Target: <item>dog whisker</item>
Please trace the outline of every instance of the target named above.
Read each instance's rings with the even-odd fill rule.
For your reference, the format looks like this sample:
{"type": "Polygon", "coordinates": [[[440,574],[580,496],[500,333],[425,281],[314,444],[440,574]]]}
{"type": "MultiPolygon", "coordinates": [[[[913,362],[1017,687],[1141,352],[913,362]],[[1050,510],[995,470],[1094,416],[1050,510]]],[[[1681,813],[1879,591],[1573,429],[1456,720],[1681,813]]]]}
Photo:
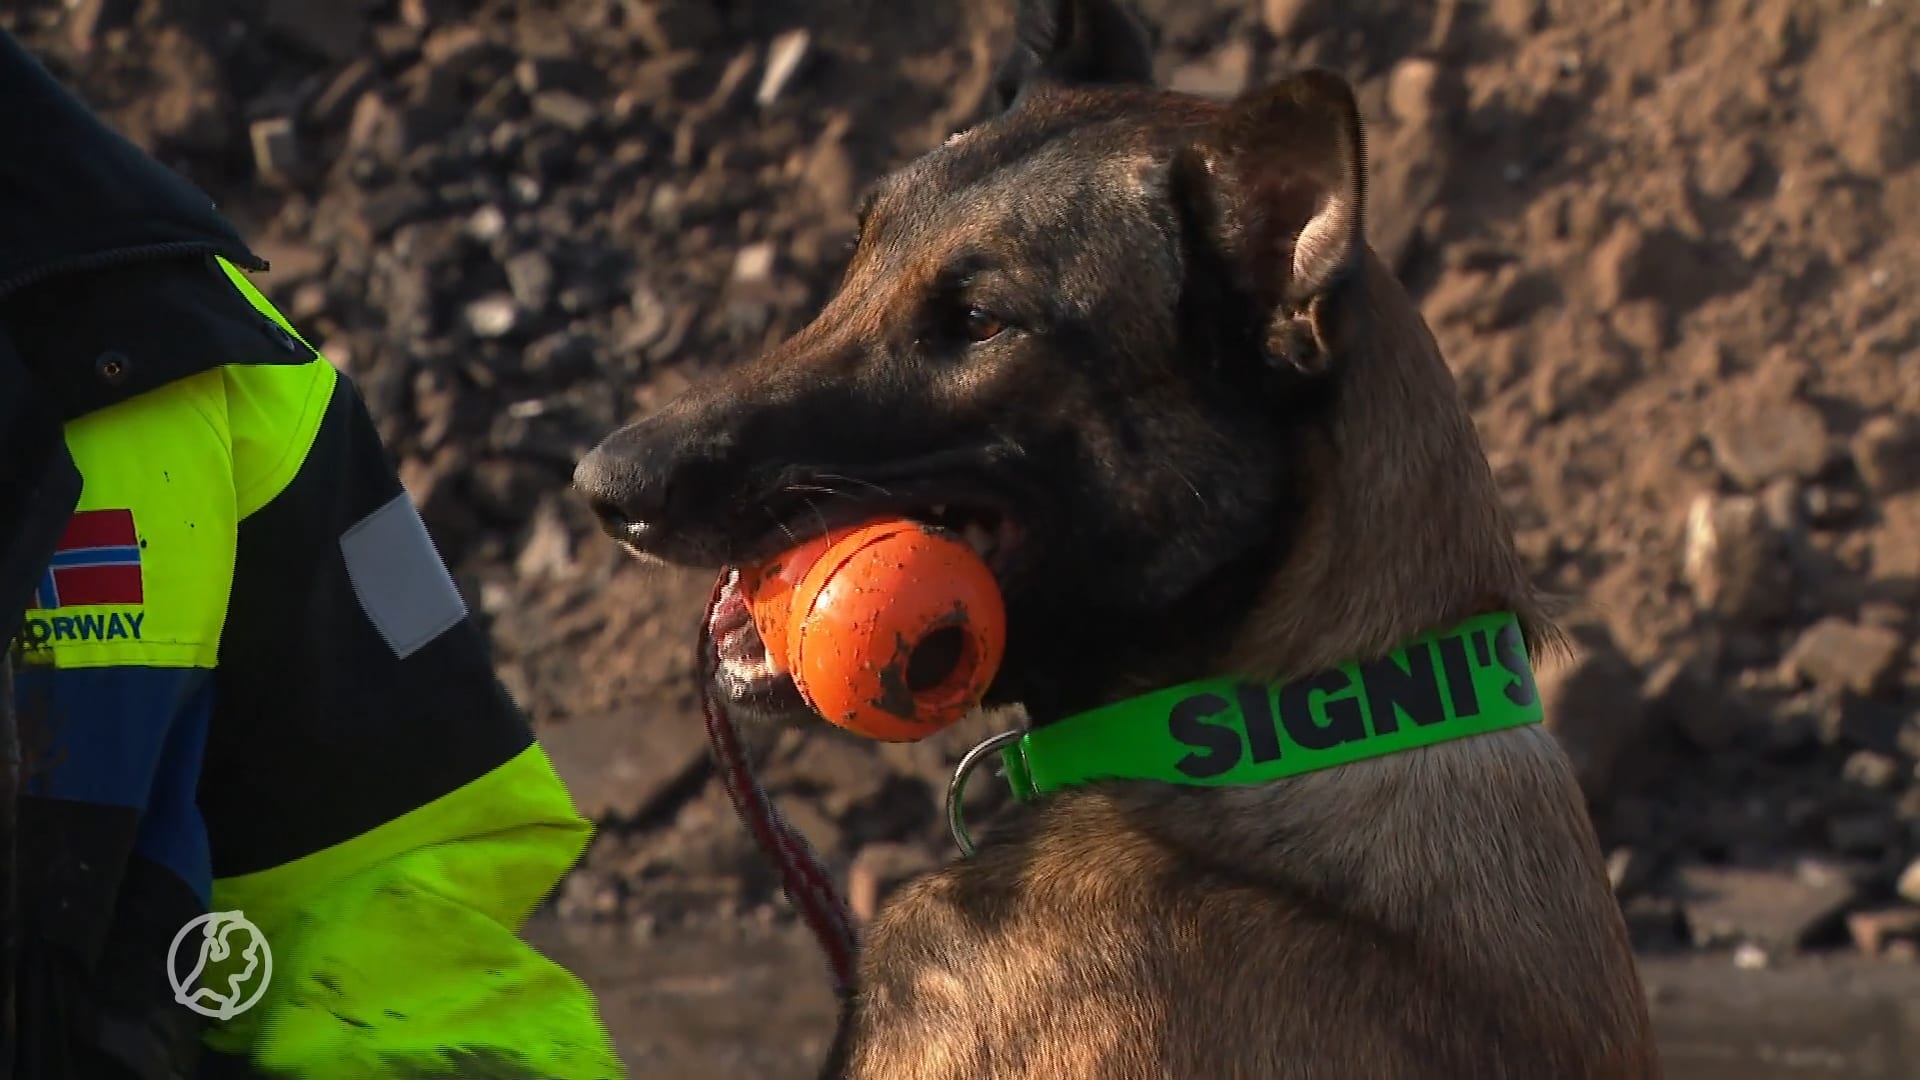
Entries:
{"type": "Polygon", "coordinates": [[[846,493],[833,487],[808,484],[790,483],[781,488],[782,494],[799,494],[810,493],[823,495],[849,497],[846,493]]]}
{"type": "MultiPolygon", "coordinates": [[[[849,483],[864,487],[884,497],[893,498],[893,492],[881,485],[855,477],[830,473],[819,473],[816,478],[824,481],[833,482],[849,483]]],[[[846,492],[835,492],[841,494],[846,492]]]]}
{"type": "Polygon", "coordinates": [[[786,538],[790,545],[797,546],[799,542],[796,536],[788,526],[769,508],[762,508],[774,522],[776,526],[786,538]]]}
{"type": "Polygon", "coordinates": [[[1208,502],[1199,489],[1190,479],[1175,466],[1167,463],[1166,468],[1190,490],[1203,513],[1210,509],[1208,502]]]}

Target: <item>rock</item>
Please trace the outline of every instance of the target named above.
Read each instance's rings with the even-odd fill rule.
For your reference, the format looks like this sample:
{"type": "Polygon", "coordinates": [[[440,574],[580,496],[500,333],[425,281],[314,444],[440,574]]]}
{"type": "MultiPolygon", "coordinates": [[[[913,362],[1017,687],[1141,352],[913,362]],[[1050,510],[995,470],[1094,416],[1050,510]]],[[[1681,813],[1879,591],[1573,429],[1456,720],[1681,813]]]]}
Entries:
{"type": "Polygon", "coordinates": [[[1593,253],[1591,265],[1593,297],[1602,310],[1633,300],[1656,299],[1684,308],[1705,292],[1706,269],[1692,244],[1670,228],[1648,232],[1633,224],[1622,222],[1614,229],[1593,253]]]}
{"type": "Polygon", "coordinates": [[[1885,753],[1897,752],[1903,713],[1895,706],[1880,700],[1863,698],[1831,689],[1821,689],[1814,692],[1829,699],[1835,706],[1823,714],[1820,733],[1822,744],[1847,749],[1865,749],[1885,753]]]}
{"type": "Polygon", "coordinates": [[[1828,529],[1847,526],[1858,521],[1865,507],[1859,493],[1850,489],[1814,483],[1806,488],[1803,499],[1807,519],[1814,526],[1828,529]]]}
{"type": "Polygon", "coordinates": [[[751,284],[763,282],[770,278],[775,256],[773,244],[762,242],[744,246],[736,252],[732,268],[731,279],[734,284],[751,284]]]}
{"type": "Polygon", "coordinates": [[[417,185],[402,182],[380,188],[366,196],[360,207],[359,224],[368,231],[370,240],[384,239],[403,225],[413,221],[427,212],[432,204],[432,196],[417,185]]]}
{"type": "Polygon", "coordinates": [[[250,144],[257,174],[269,184],[285,184],[291,181],[299,164],[299,152],[291,121],[283,115],[255,120],[249,127],[250,144]]]}
{"type": "Polygon", "coordinates": [[[1842,778],[1849,783],[1872,790],[1882,791],[1891,789],[1900,776],[1900,764],[1888,754],[1870,750],[1858,750],[1849,755],[1842,767],[1842,778]]]}
{"type": "Polygon", "coordinates": [[[1759,165],[1758,153],[1750,139],[1736,137],[1714,145],[1706,151],[1698,165],[1694,180],[1702,193],[1710,197],[1723,199],[1732,197],[1739,193],[1753,177],[1759,165]]]}
{"type": "Polygon", "coordinates": [[[831,867],[844,857],[841,830],[831,815],[824,811],[814,799],[789,797],[780,800],[777,808],[787,821],[807,841],[821,861],[831,867]]]}
{"type": "Polygon", "coordinates": [[[1637,694],[1640,678],[1600,629],[1593,628],[1571,661],[1544,668],[1536,675],[1545,712],[1545,724],[1569,755],[1588,799],[1599,803],[1610,796],[1615,767],[1623,751],[1637,739],[1642,727],[1642,707],[1637,694]]]}
{"type": "Polygon", "coordinates": [[[507,223],[505,213],[497,205],[484,205],[474,211],[467,221],[465,227],[468,234],[481,243],[490,244],[504,233],[507,223]]]}
{"type": "Polygon", "coordinates": [[[1626,898],[1621,908],[1631,942],[1636,950],[1651,952],[1666,951],[1687,946],[1690,938],[1682,906],[1672,898],[1641,893],[1626,898]]]}
{"type": "Polygon", "coordinates": [[[1664,305],[1652,300],[1626,302],[1615,307],[1610,314],[1609,323],[1624,341],[1635,350],[1644,354],[1657,354],[1669,344],[1669,329],[1664,305]]]}
{"type": "Polygon", "coordinates": [[[1447,297],[1458,306],[1445,313],[1443,321],[1464,321],[1476,330],[1484,332],[1508,328],[1521,323],[1536,310],[1553,302],[1559,297],[1552,275],[1510,264],[1499,269],[1489,281],[1477,282],[1471,289],[1463,288],[1457,298],[1447,297]]]}
{"type": "Polygon", "coordinates": [[[1790,478],[1782,478],[1769,483],[1759,496],[1763,516],[1769,528],[1782,535],[1789,536],[1799,533],[1804,522],[1803,508],[1804,502],[1801,488],[1798,482],[1790,478]]]}
{"type": "Polygon", "coordinates": [[[1880,519],[1869,535],[1870,551],[1871,585],[1884,601],[1902,604],[1911,610],[1920,607],[1920,492],[1909,492],[1886,498],[1880,508],[1880,519]]]}
{"type": "Polygon", "coordinates": [[[870,923],[887,896],[902,883],[936,867],[937,861],[923,846],[897,843],[874,843],[863,846],[855,856],[848,873],[848,903],[856,919],[862,923],[870,923]]]}
{"type": "Polygon", "coordinates": [[[1187,63],[1175,69],[1169,80],[1169,88],[1175,91],[1222,101],[1230,99],[1244,91],[1250,81],[1253,58],[1252,45],[1244,39],[1236,39],[1225,44],[1207,58],[1187,63]]]}
{"type": "Polygon", "coordinates": [[[589,96],[601,90],[602,81],[597,71],[590,65],[566,56],[523,57],[516,65],[514,71],[515,83],[524,94],[536,99],[541,92],[560,91],[589,96]]]}
{"type": "Polygon", "coordinates": [[[1651,718],[1676,731],[1696,747],[1707,752],[1723,751],[1733,745],[1741,724],[1740,712],[1717,693],[1712,682],[1696,662],[1671,657],[1657,666],[1649,676],[1641,692],[1651,718]]]}
{"type": "Polygon", "coordinates": [[[543,383],[564,384],[573,382],[593,372],[595,340],[584,334],[564,330],[547,334],[530,344],[521,357],[521,370],[527,376],[543,383]]]}
{"type": "Polygon", "coordinates": [[[1743,942],[1735,948],[1732,957],[1732,962],[1737,969],[1750,971],[1766,969],[1772,965],[1772,958],[1766,949],[1752,942],[1743,942]]]}
{"type": "Polygon", "coordinates": [[[331,130],[348,121],[356,104],[373,83],[376,72],[372,62],[365,58],[360,58],[340,69],[307,107],[305,118],[308,124],[318,129],[331,130]]]}
{"type": "Polygon", "coordinates": [[[493,294],[469,302],[464,309],[464,316],[468,327],[475,336],[486,339],[499,338],[511,333],[518,324],[520,311],[512,294],[493,294]]]}
{"type": "Polygon", "coordinates": [[[1729,399],[1710,421],[1706,433],[1718,464],[1725,474],[1748,491],[1757,490],[1782,477],[1811,480],[1826,466],[1831,452],[1826,424],[1818,411],[1801,401],[1766,402],[1749,395],[1729,399]]]}
{"type": "Polygon", "coordinates": [[[1804,79],[1801,84],[1824,135],[1832,140],[1839,155],[1855,172],[1870,177],[1882,177],[1920,159],[1920,77],[1911,61],[1920,43],[1911,23],[1896,16],[1892,7],[1883,13],[1860,8],[1825,30],[1809,62],[1820,77],[1804,79]]]}
{"type": "Polygon", "coordinates": [[[1792,677],[1831,689],[1847,691],[1864,696],[1872,696],[1888,685],[1904,650],[1904,642],[1898,633],[1886,627],[1857,625],[1838,618],[1829,617],[1818,622],[1803,633],[1784,659],[1785,669],[1792,677]]]}
{"type": "Polygon", "coordinates": [[[1330,21],[1336,10],[1336,5],[1329,0],[1263,0],[1261,7],[1263,23],[1272,35],[1283,40],[1315,32],[1330,21]]]}
{"type": "Polygon", "coordinates": [[[488,459],[474,462],[469,469],[468,484],[474,507],[497,522],[517,525],[525,520],[542,495],[557,488],[549,469],[528,461],[488,459]]]}
{"type": "Polygon", "coordinates": [[[1652,874],[1654,861],[1644,850],[1631,847],[1621,847],[1615,849],[1609,854],[1607,864],[1608,877],[1615,896],[1624,899],[1637,894],[1643,889],[1652,874]]]}
{"type": "Polygon", "coordinates": [[[1858,897],[1859,889],[1851,874],[1839,867],[1810,861],[1797,868],[1685,865],[1676,872],[1675,880],[1695,945],[1703,948],[1745,942],[1764,948],[1799,949],[1815,943],[1838,928],[1841,915],[1858,897]]]}
{"type": "Polygon", "coordinates": [[[1885,952],[1888,945],[1897,940],[1920,941],[1920,907],[1906,907],[1902,906],[1854,912],[1847,917],[1847,926],[1851,937],[1859,951],[1868,956],[1878,956],[1885,952]]]}
{"type": "Polygon", "coordinates": [[[1760,502],[1751,496],[1696,495],[1688,512],[1681,571],[1699,604],[1723,617],[1740,621],[1773,619],[1788,613],[1792,597],[1792,574],[1783,539],[1768,527],[1760,502]]]}
{"type": "Polygon", "coordinates": [[[1898,879],[1896,886],[1896,891],[1903,899],[1920,906],[1920,858],[1917,858],[1907,866],[1898,879]]]}
{"type": "Polygon", "coordinates": [[[872,798],[882,789],[889,774],[877,766],[872,748],[823,731],[784,732],[775,755],[759,771],[764,787],[777,794],[797,793],[820,797],[824,813],[840,818],[856,803],[872,798]]]}
{"type": "MultiPolygon", "coordinates": [[[[115,126],[137,142],[214,154],[226,153],[238,126],[233,115],[235,103],[219,60],[203,41],[182,28],[163,26],[148,32],[140,44],[142,53],[150,49],[156,61],[136,90],[129,88],[130,99],[115,126]]],[[[108,41],[129,30],[109,33],[108,41]]]]}
{"type": "Polygon", "coordinates": [[[543,502],[536,512],[527,537],[514,563],[515,572],[525,579],[550,579],[565,576],[573,571],[575,564],[571,534],[551,502],[543,502]]]}
{"type": "Polygon", "coordinates": [[[1378,134],[1369,161],[1369,217],[1367,228],[1373,247],[1390,267],[1401,268],[1421,235],[1436,235],[1423,228],[1457,163],[1449,141],[1437,135],[1437,125],[1417,126],[1403,123],[1386,128],[1384,140],[1378,134]]]}
{"type": "Polygon", "coordinates": [[[538,313],[546,308],[552,296],[555,275],[551,260],[540,250],[528,250],[516,254],[506,261],[505,270],[514,299],[527,312],[538,313]]]}
{"type": "Polygon", "coordinates": [[[265,25],[270,32],[325,60],[342,63],[355,59],[363,48],[365,25],[358,11],[353,6],[327,0],[267,0],[265,7],[265,25]]]}
{"type": "Polygon", "coordinates": [[[764,108],[776,102],[799,71],[809,54],[811,34],[803,27],[781,33],[769,44],[765,69],[754,98],[756,104],[764,108]]]}
{"type": "Polygon", "coordinates": [[[579,135],[591,126],[598,116],[597,106],[571,92],[564,90],[546,90],[536,94],[533,99],[532,108],[535,116],[555,124],[572,134],[579,135]]]}
{"type": "Polygon", "coordinates": [[[667,330],[669,323],[669,310],[666,304],[654,290],[644,283],[635,287],[628,300],[632,318],[621,338],[622,345],[627,348],[644,349],[658,341],[667,330]]]}
{"type": "Polygon", "coordinates": [[[1444,74],[1440,65],[1429,57],[1416,57],[1399,62],[1388,75],[1387,98],[1390,113],[1404,123],[1424,126],[1434,121],[1444,108],[1444,74]]]}
{"type": "Polygon", "coordinates": [[[400,0],[399,11],[402,22],[407,26],[422,31],[429,29],[435,24],[455,14],[455,5],[449,0],[400,0]]]}
{"type": "Polygon", "coordinates": [[[454,24],[435,29],[426,36],[421,46],[422,57],[431,73],[444,80],[456,80],[473,73],[503,50],[492,40],[486,28],[471,24],[454,24]]]}
{"type": "Polygon", "coordinates": [[[1884,496],[1906,491],[1920,485],[1920,419],[1910,416],[1882,415],[1869,420],[1861,427],[1852,442],[1852,455],[1863,482],[1876,495],[1884,496]]]}
{"type": "Polygon", "coordinates": [[[1508,37],[1523,41],[1540,29],[1544,21],[1545,12],[1543,0],[1490,0],[1486,8],[1486,16],[1490,23],[1508,37]]]}
{"type": "Polygon", "coordinates": [[[135,17],[138,5],[136,0],[68,0],[67,32],[68,42],[75,51],[82,54],[90,52],[104,33],[126,26],[135,17]]]}

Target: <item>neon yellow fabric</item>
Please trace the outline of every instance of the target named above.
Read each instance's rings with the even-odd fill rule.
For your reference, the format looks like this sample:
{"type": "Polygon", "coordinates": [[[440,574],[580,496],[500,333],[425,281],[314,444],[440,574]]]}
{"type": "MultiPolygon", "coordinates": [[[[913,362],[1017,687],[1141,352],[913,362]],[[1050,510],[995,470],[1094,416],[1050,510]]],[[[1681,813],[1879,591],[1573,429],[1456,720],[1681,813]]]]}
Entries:
{"type": "MultiPolygon", "coordinates": [[[[241,910],[260,930],[273,953],[273,971],[265,995],[251,1010],[211,1028],[205,1040],[215,1050],[247,1056],[259,1068],[311,1080],[357,1080],[438,1067],[467,1072],[444,1054],[465,1047],[517,1047],[526,1076],[554,1080],[598,1080],[625,1076],[589,992],[578,979],[519,940],[517,932],[534,907],[580,856],[592,834],[538,744],[483,777],[358,837],[278,867],[213,883],[215,910],[241,910]]],[[[304,364],[225,368],[222,376],[232,432],[234,502],[241,520],[271,501],[297,475],[313,444],[338,374],[324,358],[304,364]]],[[[254,306],[292,332],[292,327],[236,268],[224,269],[254,306]]]]}
{"type": "MultiPolygon", "coordinates": [[[[235,468],[234,488],[240,521],[245,520],[280,493],[296,476],[319,430],[339,373],[322,357],[301,365],[249,365],[224,368],[233,435],[235,468]]],[[[277,309],[231,264],[222,259],[219,264],[238,290],[260,311],[298,338],[298,333],[277,309]]]]}
{"type": "Polygon", "coordinates": [[[353,840],[283,866],[214,884],[215,908],[244,911],[272,945],[273,979],[260,1005],[228,1022],[207,1040],[216,1048],[236,1053],[249,1047],[258,1066],[313,1080],[358,1080],[425,1065],[452,1067],[462,1046],[517,1047],[527,1076],[561,1080],[624,1076],[585,987],[571,974],[520,942],[515,933],[552,883],[572,865],[590,837],[591,824],[578,816],[542,750],[536,745],[481,779],[353,840]],[[553,1031],[577,1031],[575,1042],[556,1042],[553,1031]]]}
{"type": "Polygon", "coordinates": [[[68,446],[84,482],[77,511],[129,512],[139,546],[138,603],[73,604],[29,609],[20,637],[23,662],[69,668],[121,666],[213,668],[216,661],[235,559],[237,522],[226,394],[221,374],[215,371],[188,378],[70,422],[65,430],[68,446]]]}

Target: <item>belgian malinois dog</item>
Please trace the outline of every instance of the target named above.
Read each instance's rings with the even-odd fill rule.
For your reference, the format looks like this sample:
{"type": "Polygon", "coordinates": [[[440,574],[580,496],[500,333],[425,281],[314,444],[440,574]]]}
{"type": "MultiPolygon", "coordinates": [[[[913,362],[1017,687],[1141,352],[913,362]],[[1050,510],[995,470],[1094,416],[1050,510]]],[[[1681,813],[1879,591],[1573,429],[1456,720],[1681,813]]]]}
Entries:
{"type": "MultiPolygon", "coordinates": [[[[1324,676],[1491,613],[1505,613],[1510,700],[1534,701],[1521,643],[1537,655],[1556,641],[1549,606],[1529,581],[1468,413],[1417,307],[1365,242],[1364,133],[1352,89],[1337,74],[1310,70],[1222,104],[1154,89],[1148,40],[1118,0],[1033,0],[1023,6],[994,114],[874,186],[842,286],[811,323],[781,345],[611,435],[581,463],[575,479],[612,533],[642,556],[719,571],[760,560],[808,536],[881,513],[902,513],[963,532],[990,563],[1005,592],[1010,640],[988,704],[1023,703],[1033,730],[1159,689],[1222,676],[1280,688],[1278,728],[1266,694],[1244,702],[1245,733],[1175,707],[1158,736],[1193,752],[1168,767],[1198,776],[1398,729],[1423,731],[1432,718],[1395,719],[1394,680],[1364,676],[1370,711],[1296,712],[1346,683],[1324,676]]],[[[1661,1075],[1636,964],[1579,788],[1551,733],[1531,722],[1270,780],[1206,785],[1148,777],[1093,779],[1013,804],[967,857],[897,889],[871,924],[830,1075],[854,1078],[1212,1078],[1618,1080],[1661,1075]]],[[[739,598],[723,591],[708,620],[720,659],[712,689],[737,717],[819,723],[767,659],[739,598]]],[[[1427,676],[1487,663],[1485,639],[1423,653],[1427,676]]]]}

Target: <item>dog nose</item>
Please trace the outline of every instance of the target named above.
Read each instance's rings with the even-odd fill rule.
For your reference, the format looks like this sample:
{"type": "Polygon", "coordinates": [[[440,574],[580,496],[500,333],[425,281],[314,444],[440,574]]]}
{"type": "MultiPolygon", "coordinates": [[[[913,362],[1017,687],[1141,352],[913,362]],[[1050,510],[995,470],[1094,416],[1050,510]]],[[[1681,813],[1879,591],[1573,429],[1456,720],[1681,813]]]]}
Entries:
{"type": "Polygon", "coordinates": [[[605,443],[583,457],[574,470],[573,482],[604,530],[616,540],[641,546],[658,533],[667,505],[670,478],[656,470],[650,470],[631,456],[610,450],[605,443]]]}

